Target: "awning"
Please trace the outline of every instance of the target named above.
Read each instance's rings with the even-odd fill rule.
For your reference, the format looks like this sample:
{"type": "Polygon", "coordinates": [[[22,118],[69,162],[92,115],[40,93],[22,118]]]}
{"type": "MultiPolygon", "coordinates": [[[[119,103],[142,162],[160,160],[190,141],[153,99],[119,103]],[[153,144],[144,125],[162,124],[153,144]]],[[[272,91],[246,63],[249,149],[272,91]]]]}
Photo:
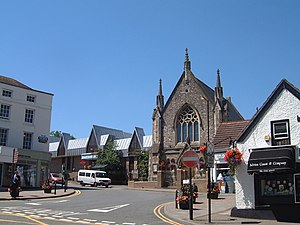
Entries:
{"type": "Polygon", "coordinates": [[[248,163],[248,173],[250,174],[255,173],[276,172],[280,172],[293,171],[295,168],[294,148],[292,147],[283,147],[281,148],[274,148],[258,149],[254,149],[250,155],[248,163]]]}

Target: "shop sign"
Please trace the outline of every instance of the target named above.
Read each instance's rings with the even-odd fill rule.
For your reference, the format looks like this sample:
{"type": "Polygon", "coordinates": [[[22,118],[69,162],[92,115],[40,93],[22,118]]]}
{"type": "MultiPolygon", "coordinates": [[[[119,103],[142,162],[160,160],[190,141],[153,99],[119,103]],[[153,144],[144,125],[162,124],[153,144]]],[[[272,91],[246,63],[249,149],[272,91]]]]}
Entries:
{"type": "Polygon", "coordinates": [[[295,203],[300,203],[300,174],[298,173],[299,174],[294,174],[294,193],[295,203]]]}
{"type": "Polygon", "coordinates": [[[81,160],[93,160],[98,158],[98,154],[82,154],[81,156],[81,160]]]}
{"type": "Polygon", "coordinates": [[[38,142],[41,143],[47,143],[48,141],[48,137],[45,135],[40,135],[38,138],[38,142]]]}
{"type": "Polygon", "coordinates": [[[259,161],[253,160],[250,162],[249,161],[248,170],[257,170],[260,172],[271,172],[276,170],[277,169],[287,169],[290,167],[288,159],[283,159],[277,160],[273,159],[275,160],[263,160],[259,161]]]}

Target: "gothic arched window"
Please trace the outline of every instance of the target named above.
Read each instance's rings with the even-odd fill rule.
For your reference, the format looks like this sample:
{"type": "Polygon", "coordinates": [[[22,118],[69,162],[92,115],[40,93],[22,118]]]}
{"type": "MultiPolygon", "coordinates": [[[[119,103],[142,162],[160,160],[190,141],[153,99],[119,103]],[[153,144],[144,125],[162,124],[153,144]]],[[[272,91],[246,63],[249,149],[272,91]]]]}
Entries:
{"type": "Polygon", "coordinates": [[[176,126],[177,128],[177,142],[185,142],[188,136],[191,142],[192,141],[199,141],[199,119],[197,114],[190,106],[186,106],[182,111],[178,117],[176,126]]]}

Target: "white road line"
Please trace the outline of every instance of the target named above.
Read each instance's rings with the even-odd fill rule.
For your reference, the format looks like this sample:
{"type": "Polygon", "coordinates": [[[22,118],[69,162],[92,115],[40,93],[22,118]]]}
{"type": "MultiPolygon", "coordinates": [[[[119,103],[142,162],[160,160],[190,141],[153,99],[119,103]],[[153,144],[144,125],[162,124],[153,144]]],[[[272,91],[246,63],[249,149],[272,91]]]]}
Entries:
{"type": "Polygon", "coordinates": [[[85,221],[92,222],[96,222],[98,220],[88,219],[82,219],[85,221]]]}
{"type": "Polygon", "coordinates": [[[26,203],[24,204],[31,205],[43,205],[39,203],[35,203],[31,202],[33,203],[26,203]]]}
{"type": "Polygon", "coordinates": [[[79,220],[81,218],[71,217],[67,217],[68,219],[75,220],[79,220]]]}
{"type": "Polygon", "coordinates": [[[124,225],[136,225],[136,223],[121,223],[124,225]]]}
{"type": "Polygon", "coordinates": [[[125,207],[131,204],[122,204],[124,205],[119,205],[115,206],[107,207],[100,209],[91,209],[86,211],[97,212],[101,212],[105,213],[110,212],[114,210],[119,209],[123,207],[125,207]]]}
{"type": "Polygon", "coordinates": [[[62,200],[58,201],[53,202],[55,203],[59,203],[68,202],[70,200],[62,200]]]}
{"type": "Polygon", "coordinates": [[[115,224],[117,222],[109,221],[101,221],[102,223],[115,224]]]}

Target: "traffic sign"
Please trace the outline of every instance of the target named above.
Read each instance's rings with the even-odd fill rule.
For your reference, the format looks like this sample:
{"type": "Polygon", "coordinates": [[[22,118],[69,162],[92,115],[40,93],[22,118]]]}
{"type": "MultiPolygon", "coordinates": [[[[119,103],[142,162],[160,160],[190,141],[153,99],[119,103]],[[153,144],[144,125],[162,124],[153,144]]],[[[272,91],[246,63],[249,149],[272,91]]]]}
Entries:
{"type": "Polygon", "coordinates": [[[207,167],[211,168],[214,167],[214,147],[213,143],[209,142],[208,141],[207,148],[207,167]]]}
{"type": "Polygon", "coordinates": [[[188,150],[184,152],[182,157],[182,161],[183,165],[189,168],[191,168],[197,166],[199,162],[199,158],[196,152],[192,150],[188,150]]]}

